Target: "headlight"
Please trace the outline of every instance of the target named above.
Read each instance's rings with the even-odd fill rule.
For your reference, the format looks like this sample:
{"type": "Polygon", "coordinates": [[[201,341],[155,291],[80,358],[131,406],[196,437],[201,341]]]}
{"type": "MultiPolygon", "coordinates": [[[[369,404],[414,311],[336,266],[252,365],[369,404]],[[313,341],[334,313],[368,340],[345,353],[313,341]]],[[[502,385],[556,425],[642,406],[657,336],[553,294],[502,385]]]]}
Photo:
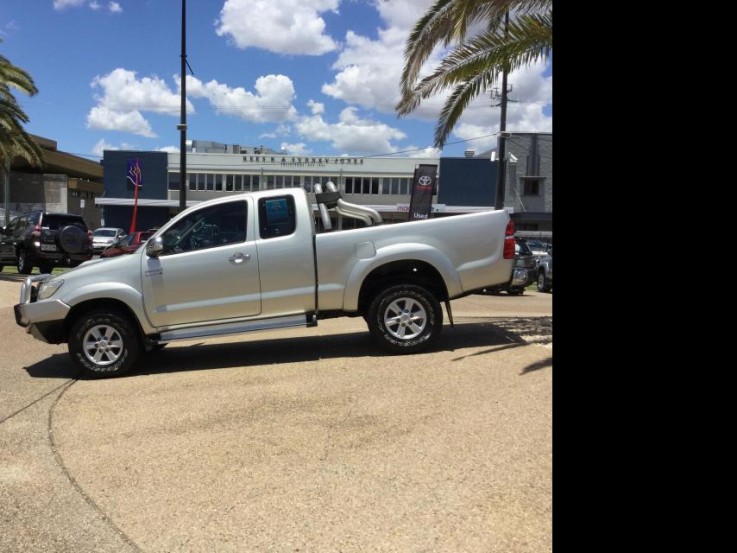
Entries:
{"type": "Polygon", "coordinates": [[[39,287],[37,299],[42,300],[46,299],[52,296],[61,286],[65,281],[62,279],[53,279],[42,282],[39,287]]]}

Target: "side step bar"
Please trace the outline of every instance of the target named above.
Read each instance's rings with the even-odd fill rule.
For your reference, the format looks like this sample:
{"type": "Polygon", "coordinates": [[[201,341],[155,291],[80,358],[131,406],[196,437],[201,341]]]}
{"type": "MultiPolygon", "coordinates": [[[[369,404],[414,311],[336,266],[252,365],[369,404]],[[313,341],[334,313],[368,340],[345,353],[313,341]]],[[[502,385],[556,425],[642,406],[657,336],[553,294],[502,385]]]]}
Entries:
{"type": "Polygon", "coordinates": [[[177,329],[161,332],[156,341],[162,342],[205,337],[221,336],[263,330],[269,330],[302,326],[312,327],[318,324],[314,313],[250,321],[245,321],[177,329]]]}

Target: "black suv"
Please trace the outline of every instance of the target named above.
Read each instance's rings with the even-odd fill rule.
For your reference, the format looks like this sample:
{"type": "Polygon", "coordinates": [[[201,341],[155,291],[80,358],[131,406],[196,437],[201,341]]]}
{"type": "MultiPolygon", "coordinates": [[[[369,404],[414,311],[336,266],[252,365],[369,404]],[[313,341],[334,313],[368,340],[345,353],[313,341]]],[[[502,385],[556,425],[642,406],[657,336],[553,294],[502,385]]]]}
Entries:
{"type": "Polygon", "coordinates": [[[50,273],[56,265],[62,264],[74,267],[93,257],[92,238],[84,218],[80,215],[64,213],[50,213],[42,211],[33,211],[12,219],[2,232],[0,239],[0,270],[7,264],[16,264],[19,274],[30,274],[34,266],[38,266],[42,273],[50,273]]]}

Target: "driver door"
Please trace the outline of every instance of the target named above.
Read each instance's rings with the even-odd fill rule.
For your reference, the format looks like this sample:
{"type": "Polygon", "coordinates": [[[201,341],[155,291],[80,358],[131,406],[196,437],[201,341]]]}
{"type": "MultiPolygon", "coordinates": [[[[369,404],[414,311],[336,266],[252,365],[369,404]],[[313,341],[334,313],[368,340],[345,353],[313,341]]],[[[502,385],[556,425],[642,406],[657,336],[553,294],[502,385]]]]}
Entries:
{"type": "Polygon", "coordinates": [[[152,324],[162,330],[175,326],[217,323],[258,315],[261,311],[261,292],[258,257],[249,212],[252,208],[250,201],[241,199],[195,210],[166,230],[161,236],[165,251],[157,258],[142,256],[144,303],[147,314],[152,324]]]}

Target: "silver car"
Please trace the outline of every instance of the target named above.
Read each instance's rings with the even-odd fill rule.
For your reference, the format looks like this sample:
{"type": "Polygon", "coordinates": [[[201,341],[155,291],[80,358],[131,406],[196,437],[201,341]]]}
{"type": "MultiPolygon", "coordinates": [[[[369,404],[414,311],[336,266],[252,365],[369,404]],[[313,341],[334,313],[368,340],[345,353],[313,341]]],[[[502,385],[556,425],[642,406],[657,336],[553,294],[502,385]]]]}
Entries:
{"type": "Polygon", "coordinates": [[[98,254],[121,238],[126,236],[127,234],[122,228],[102,227],[95,230],[92,234],[92,244],[94,253],[98,254]]]}

